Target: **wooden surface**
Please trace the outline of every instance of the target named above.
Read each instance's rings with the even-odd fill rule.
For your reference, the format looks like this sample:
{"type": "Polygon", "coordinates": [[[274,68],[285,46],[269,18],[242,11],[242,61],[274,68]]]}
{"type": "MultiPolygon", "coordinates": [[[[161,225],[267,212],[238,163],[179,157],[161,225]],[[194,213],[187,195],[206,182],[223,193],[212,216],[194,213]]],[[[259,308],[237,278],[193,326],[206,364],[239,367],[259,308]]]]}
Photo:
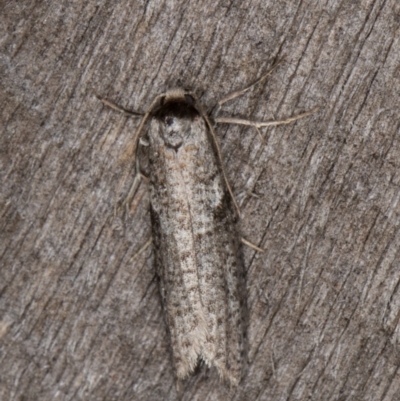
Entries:
{"type": "Polygon", "coordinates": [[[1,105],[0,290],[0,400],[16,400],[356,400],[400,400],[400,139],[399,135],[400,53],[400,4],[397,0],[327,1],[310,2],[261,0],[237,1],[109,1],[0,1],[0,101],[1,105]],[[242,210],[241,230],[247,239],[267,250],[262,254],[244,247],[249,306],[248,361],[240,388],[232,391],[219,381],[214,371],[201,368],[177,393],[150,247],[133,261],[133,257],[151,236],[146,182],[142,183],[127,215],[112,216],[121,168],[121,157],[139,123],[103,106],[95,97],[96,93],[132,110],[144,111],[157,94],[176,85],[195,90],[206,107],[211,107],[218,98],[255,80],[284,54],[287,59],[267,81],[245,96],[226,105],[221,115],[266,119],[287,117],[320,105],[320,111],[296,123],[262,131],[263,143],[253,128],[217,126],[227,172],[242,210]]]}

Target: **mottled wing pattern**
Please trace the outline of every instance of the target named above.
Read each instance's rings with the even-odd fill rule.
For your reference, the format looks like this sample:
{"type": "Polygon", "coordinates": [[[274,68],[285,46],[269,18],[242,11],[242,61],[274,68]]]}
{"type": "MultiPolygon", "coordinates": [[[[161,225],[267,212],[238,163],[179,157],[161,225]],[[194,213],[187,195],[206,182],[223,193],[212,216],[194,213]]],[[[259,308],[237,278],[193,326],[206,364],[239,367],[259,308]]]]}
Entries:
{"type": "Polygon", "coordinates": [[[149,129],[150,149],[150,168],[151,212],[157,269],[160,279],[160,288],[170,334],[174,361],[178,378],[183,378],[193,371],[201,357],[209,367],[216,367],[220,375],[234,385],[240,381],[243,344],[243,274],[240,256],[240,245],[236,227],[236,220],[230,196],[225,185],[205,121],[199,112],[182,97],[174,98],[154,111],[149,129]]]}

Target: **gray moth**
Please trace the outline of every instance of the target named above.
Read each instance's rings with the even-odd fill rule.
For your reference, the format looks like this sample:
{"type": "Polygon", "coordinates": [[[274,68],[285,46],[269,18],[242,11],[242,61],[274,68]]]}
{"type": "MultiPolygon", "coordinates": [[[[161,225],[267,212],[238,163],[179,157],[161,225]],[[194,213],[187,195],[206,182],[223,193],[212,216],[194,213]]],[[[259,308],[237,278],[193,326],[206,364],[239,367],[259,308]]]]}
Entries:
{"type": "MultiPolygon", "coordinates": [[[[237,386],[241,380],[244,358],[246,301],[244,271],[241,255],[241,242],[249,243],[240,237],[237,227],[239,210],[226,176],[214,130],[214,123],[230,123],[252,126],[256,128],[290,123],[313,113],[317,109],[280,121],[258,122],[228,117],[211,119],[204,111],[194,93],[180,89],[174,89],[157,96],[143,117],[127,155],[127,160],[137,153],[139,139],[147,124],[149,168],[150,210],[156,267],[166,323],[170,338],[173,362],[178,380],[186,378],[202,360],[209,368],[216,368],[220,377],[233,386],[237,386]]],[[[240,91],[234,92],[218,102],[218,106],[243,94],[269,75],[279,62],[253,84],[240,91]]],[[[128,114],[139,115],[123,109],[104,99],[100,99],[108,106],[128,114]]],[[[138,162],[136,179],[128,197],[130,198],[138,184],[138,162]]]]}
{"type": "Polygon", "coordinates": [[[194,370],[200,358],[207,366],[216,368],[220,376],[234,385],[238,384],[241,374],[244,329],[243,318],[245,296],[244,291],[243,265],[240,256],[240,239],[236,226],[237,217],[219,159],[210,124],[193,94],[180,90],[175,90],[166,93],[152,110],[149,132],[150,204],[155,259],[168,330],[170,334],[173,359],[178,379],[183,379],[194,370]]]}

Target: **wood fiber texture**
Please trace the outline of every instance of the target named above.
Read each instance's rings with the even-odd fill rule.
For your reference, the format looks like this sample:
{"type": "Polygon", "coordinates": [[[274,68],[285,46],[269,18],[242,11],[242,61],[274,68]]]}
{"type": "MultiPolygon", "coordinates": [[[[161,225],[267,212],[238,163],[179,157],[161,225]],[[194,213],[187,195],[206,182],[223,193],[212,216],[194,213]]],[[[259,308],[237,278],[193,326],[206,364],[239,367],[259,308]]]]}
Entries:
{"type": "Polygon", "coordinates": [[[0,348],[0,400],[52,400],[336,400],[391,401],[400,399],[400,147],[399,124],[400,64],[400,4],[398,0],[246,1],[114,1],[0,1],[0,348]],[[265,254],[243,247],[248,297],[248,360],[240,387],[233,392],[220,382],[215,371],[202,367],[176,391],[170,348],[163,316],[151,247],[133,259],[151,234],[148,185],[143,181],[130,207],[130,214],[112,215],[121,171],[121,158],[140,122],[101,105],[96,94],[132,110],[145,111],[156,95],[176,85],[196,91],[205,108],[217,99],[252,82],[285,54],[286,60],[269,79],[246,95],[225,105],[220,114],[260,120],[284,118],[320,106],[318,113],[289,125],[262,130],[263,142],[253,128],[222,125],[216,127],[227,174],[242,211],[240,227],[243,237],[266,250],[265,254]]]}

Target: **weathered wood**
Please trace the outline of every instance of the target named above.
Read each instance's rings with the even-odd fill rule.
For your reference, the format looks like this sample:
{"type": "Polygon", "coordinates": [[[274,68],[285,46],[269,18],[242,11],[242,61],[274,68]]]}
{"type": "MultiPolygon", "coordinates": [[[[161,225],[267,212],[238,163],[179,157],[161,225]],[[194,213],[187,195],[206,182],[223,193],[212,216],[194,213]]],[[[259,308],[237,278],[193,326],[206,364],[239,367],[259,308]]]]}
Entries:
{"type": "Polygon", "coordinates": [[[311,2],[250,0],[246,1],[84,1],[20,1],[1,2],[1,43],[0,236],[1,273],[0,282],[1,400],[356,400],[400,400],[399,348],[400,336],[400,147],[399,124],[400,62],[400,3],[396,0],[311,2]],[[139,122],[103,106],[94,95],[101,95],[131,110],[144,111],[156,94],[176,85],[195,90],[208,107],[218,98],[255,80],[283,55],[288,57],[267,81],[242,98],[225,105],[221,114],[258,119],[282,118],[320,106],[319,113],[290,125],[263,130],[264,144],[252,128],[220,125],[217,129],[228,174],[242,211],[242,230],[246,239],[267,250],[263,255],[245,247],[249,312],[249,362],[241,386],[233,392],[220,383],[214,371],[201,368],[177,393],[150,248],[130,261],[151,236],[146,183],[142,183],[127,216],[112,214],[121,168],[121,157],[139,122]]]}

